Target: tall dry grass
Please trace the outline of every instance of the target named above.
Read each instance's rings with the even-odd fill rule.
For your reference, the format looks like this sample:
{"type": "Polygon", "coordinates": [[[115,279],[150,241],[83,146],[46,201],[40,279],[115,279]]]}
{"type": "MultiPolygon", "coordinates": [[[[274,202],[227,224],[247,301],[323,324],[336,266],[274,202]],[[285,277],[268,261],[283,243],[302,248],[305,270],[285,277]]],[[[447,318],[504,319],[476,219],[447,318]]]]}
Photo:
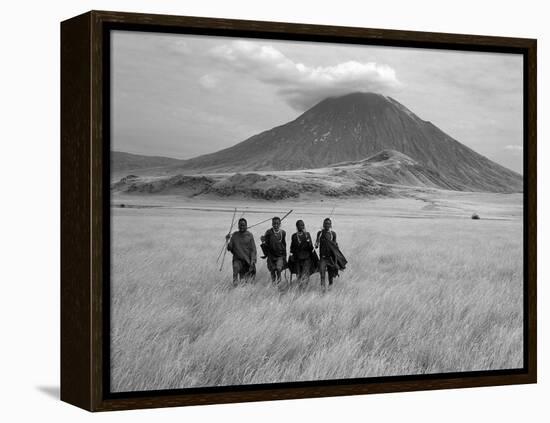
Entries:
{"type": "MultiPolygon", "coordinates": [[[[337,216],[335,226],[341,247],[349,260],[348,268],[335,283],[333,290],[325,295],[320,292],[318,275],[313,276],[306,293],[293,289],[281,292],[271,286],[264,262],[260,261],[256,284],[231,289],[230,255],[221,274],[214,264],[229,220],[228,214],[193,211],[116,209],[113,214],[112,310],[112,391],[125,391],[247,384],[513,368],[522,367],[522,242],[520,221],[479,221],[437,218],[421,219],[337,216]]],[[[304,216],[310,231],[314,233],[321,219],[304,216]]],[[[266,227],[257,227],[253,231],[257,241],[266,227]]],[[[289,221],[285,229],[292,231],[289,221]]]]}

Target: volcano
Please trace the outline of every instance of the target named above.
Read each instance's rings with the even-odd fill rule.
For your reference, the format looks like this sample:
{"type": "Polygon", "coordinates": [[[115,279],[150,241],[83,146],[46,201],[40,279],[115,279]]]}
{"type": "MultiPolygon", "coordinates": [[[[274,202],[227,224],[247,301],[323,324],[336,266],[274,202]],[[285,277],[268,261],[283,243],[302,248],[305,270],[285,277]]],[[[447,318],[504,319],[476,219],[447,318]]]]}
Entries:
{"type": "Polygon", "coordinates": [[[400,152],[414,161],[418,165],[438,174],[438,179],[444,181],[441,188],[463,191],[508,192],[520,192],[524,189],[522,176],[492,161],[462,144],[429,122],[423,120],[402,104],[390,97],[374,93],[352,93],[347,95],[325,99],[290,122],[255,135],[229,148],[174,164],[170,167],[174,173],[204,173],[225,172],[276,171],[321,168],[343,162],[356,162],[384,151],[400,152]]]}

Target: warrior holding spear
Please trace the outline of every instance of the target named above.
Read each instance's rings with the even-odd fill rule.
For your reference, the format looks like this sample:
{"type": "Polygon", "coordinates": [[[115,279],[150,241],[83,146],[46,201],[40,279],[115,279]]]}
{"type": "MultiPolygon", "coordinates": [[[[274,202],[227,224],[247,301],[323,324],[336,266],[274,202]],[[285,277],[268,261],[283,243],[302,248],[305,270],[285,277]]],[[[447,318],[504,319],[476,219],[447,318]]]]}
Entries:
{"type": "Polygon", "coordinates": [[[256,272],[256,267],[257,253],[253,235],[247,229],[247,220],[241,217],[238,222],[238,230],[231,235],[226,234],[227,250],[231,252],[233,256],[232,266],[233,270],[233,286],[237,286],[240,281],[245,283],[249,282],[253,282],[256,272]]]}

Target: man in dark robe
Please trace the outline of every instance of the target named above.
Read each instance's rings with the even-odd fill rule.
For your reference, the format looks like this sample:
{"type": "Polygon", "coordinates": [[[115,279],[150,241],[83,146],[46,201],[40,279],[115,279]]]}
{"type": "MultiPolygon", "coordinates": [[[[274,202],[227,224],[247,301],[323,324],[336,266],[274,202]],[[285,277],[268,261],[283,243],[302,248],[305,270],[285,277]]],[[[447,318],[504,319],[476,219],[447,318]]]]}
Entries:
{"type": "Polygon", "coordinates": [[[237,286],[240,281],[245,283],[249,281],[253,282],[256,271],[255,267],[257,258],[257,253],[253,235],[247,230],[247,223],[246,219],[242,218],[238,222],[238,230],[231,235],[226,235],[226,240],[228,241],[227,250],[231,252],[233,256],[232,266],[233,270],[233,285],[237,286]]]}
{"type": "Polygon", "coordinates": [[[312,239],[309,233],[305,231],[305,223],[301,220],[296,221],[297,232],[292,235],[291,241],[290,252],[292,256],[289,260],[289,268],[290,264],[292,260],[293,265],[291,270],[297,275],[297,280],[300,288],[305,288],[308,284],[310,275],[312,271],[312,253],[314,252],[312,239]]]}
{"type": "Polygon", "coordinates": [[[277,284],[281,283],[281,276],[282,272],[286,267],[286,232],[280,228],[281,224],[281,219],[275,216],[272,220],[272,228],[266,231],[265,235],[261,237],[262,244],[261,246],[263,251],[267,258],[267,266],[271,275],[272,283],[277,284]]]}
{"type": "Polygon", "coordinates": [[[321,285],[323,292],[326,290],[325,279],[328,272],[329,288],[332,286],[334,277],[338,275],[339,270],[345,269],[347,261],[339,249],[336,232],[332,231],[332,223],[330,218],[326,218],[323,222],[323,229],[317,233],[315,248],[319,248],[319,269],[321,280],[321,285]]]}

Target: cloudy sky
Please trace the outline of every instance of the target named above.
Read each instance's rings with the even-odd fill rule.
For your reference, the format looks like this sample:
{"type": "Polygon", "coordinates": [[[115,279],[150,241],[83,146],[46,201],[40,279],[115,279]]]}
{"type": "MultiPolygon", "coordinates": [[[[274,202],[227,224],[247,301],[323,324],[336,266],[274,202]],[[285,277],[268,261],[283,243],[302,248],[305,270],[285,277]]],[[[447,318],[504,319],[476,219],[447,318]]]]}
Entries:
{"type": "Polygon", "coordinates": [[[518,55],[443,51],[437,50],[245,39],[115,31],[112,35],[112,149],[140,154],[189,158],[233,145],[257,133],[288,122],[324,98],[356,91],[372,91],[391,96],[403,104],[424,120],[428,120],[462,143],[506,167],[522,173],[522,77],[522,57],[518,55]]]}

